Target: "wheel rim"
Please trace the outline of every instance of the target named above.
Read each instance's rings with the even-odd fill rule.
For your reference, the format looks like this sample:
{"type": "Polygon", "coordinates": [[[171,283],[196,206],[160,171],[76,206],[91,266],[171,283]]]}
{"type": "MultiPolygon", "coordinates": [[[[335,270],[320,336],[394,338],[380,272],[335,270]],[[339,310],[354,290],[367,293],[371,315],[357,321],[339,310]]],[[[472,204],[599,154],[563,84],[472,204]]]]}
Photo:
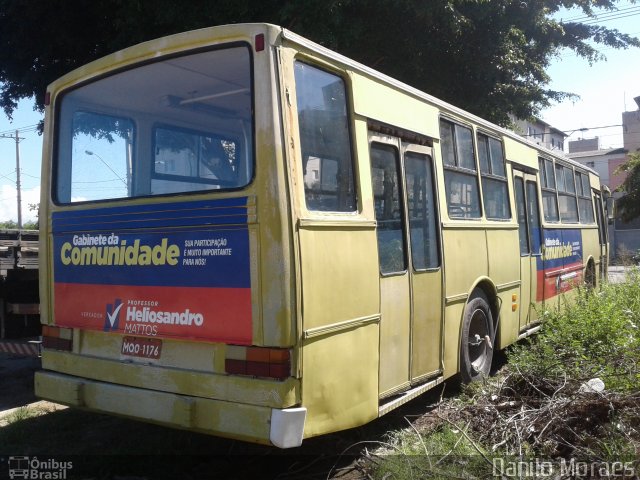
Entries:
{"type": "Polygon", "coordinates": [[[474,311],[469,325],[468,346],[468,354],[471,367],[477,372],[482,371],[486,363],[490,346],[488,341],[486,340],[490,335],[487,316],[483,310],[479,308],[474,311]]]}

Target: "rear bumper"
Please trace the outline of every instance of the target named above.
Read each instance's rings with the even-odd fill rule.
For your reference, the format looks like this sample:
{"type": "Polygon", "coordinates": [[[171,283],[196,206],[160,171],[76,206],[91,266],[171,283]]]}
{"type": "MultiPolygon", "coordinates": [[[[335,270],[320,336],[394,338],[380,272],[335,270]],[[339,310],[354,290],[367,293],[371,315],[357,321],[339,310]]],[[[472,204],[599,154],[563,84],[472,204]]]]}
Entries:
{"type": "Polygon", "coordinates": [[[57,403],[183,429],[286,448],[299,446],[302,439],[307,410],[291,404],[298,396],[297,380],[293,379],[283,382],[173,370],[147,365],[132,365],[110,360],[92,358],[69,353],[44,350],[43,367],[49,369],[35,373],[35,392],[37,396],[57,403]],[[228,395],[226,399],[214,398],[223,391],[228,395]]]}

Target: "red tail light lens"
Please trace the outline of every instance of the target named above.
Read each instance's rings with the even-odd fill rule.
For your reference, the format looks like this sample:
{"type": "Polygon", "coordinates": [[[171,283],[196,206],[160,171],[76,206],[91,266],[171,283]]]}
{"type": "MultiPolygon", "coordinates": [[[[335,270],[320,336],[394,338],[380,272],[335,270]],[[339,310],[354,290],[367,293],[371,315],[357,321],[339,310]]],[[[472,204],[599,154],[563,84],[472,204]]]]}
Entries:
{"type": "Polygon", "coordinates": [[[254,47],[256,52],[260,52],[264,50],[265,48],[265,38],[264,34],[258,34],[255,36],[255,40],[254,47]]]}
{"type": "Polygon", "coordinates": [[[72,351],[73,341],[73,331],[72,329],[56,327],[55,326],[43,325],[42,330],[42,347],[45,349],[68,351],[72,351]]]}
{"type": "Polygon", "coordinates": [[[225,360],[225,370],[227,374],[248,375],[259,377],[273,378],[282,380],[290,376],[290,353],[288,349],[283,349],[256,347],[250,347],[246,348],[238,347],[231,347],[225,360]]]}

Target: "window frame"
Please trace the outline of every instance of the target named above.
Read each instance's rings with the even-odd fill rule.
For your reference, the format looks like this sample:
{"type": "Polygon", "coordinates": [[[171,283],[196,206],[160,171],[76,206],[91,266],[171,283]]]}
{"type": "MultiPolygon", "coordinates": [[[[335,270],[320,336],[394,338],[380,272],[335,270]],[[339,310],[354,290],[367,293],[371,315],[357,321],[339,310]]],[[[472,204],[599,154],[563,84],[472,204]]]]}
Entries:
{"type": "Polygon", "coordinates": [[[408,233],[407,237],[410,245],[411,255],[410,261],[413,272],[417,273],[437,271],[442,267],[442,257],[440,231],[439,227],[440,223],[440,214],[437,184],[437,170],[432,150],[431,154],[410,149],[402,148],[402,173],[404,174],[403,183],[407,191],[403,193],[406,200],[406,212],[408,233]],[[425,188],[431,187],[434,219],[433,225],[434,227],[434,233],[433,238],[436,244],[436,261],[437,265],[423,268],[416,268],[414,258],[414,248],[411,235],[412,227],[412,218],[410,214],[410,202],[407,183],[408,179],[407,158],[413,155],[423,157],[426,168],[430,170],[431,180],[431,185],[425,185],[425,188]]]}
{"type": "Polygon", "coordinates": [[[554,160],[542,156],[538,156],[538,160],[539,182],[541,191],[542,211],[543,215],[542,216],[544,222],[556,224],[560,224],[561,220],[559,207],[557,187],[557,181],[555,175],[555,164],[554,160]],[[547,194],[546,198],[553,198],[555,206],[556,219],[551,219],[547,218],[547,210],[545,207],[545,193],[547,194]],[[551,168],[551,178],[553,181],[553,187],[549,187],[549,173],[548,168],[550,164],[551,168]]]}
{"type": "Polygon", "coordinates": [[[344,71],[303,54],[298,54],[293,58],[291,66],[295,96],[295,109],[291,109],[296,118],[298,128],[296,132],[300,147],[299,160],[298,164],[300,168],[300,196],[303,200],[301,204],[307,216],[318,218],[332,218],[338,216],[355,216],[361,214],[363,210],[360,185],[359,171],[357,163],[356,148],[354,137],[352,89],[352,83],[344,71]],[[309,208],[307,200],[307,189],[304,178],[305,174],[303,166],[302,137],[300,129],[299,115],[297,82],[295,78],[295,70],[297,62],[327,74],[333,75],[341,80],[344,87],[345,112],[351,171],[351,184],[353,195],[353,208],[349,210],[322,210],[309,208]]]}
{"type": "Polygon", "coordinates": [[[593,197],[591,193],[591,188],[589,174],[586,172],[575,169],[576,183],[576,192],[578,205],[579,223],[586,225],[592,225],[596,223],[594,210],[593,197]],[[585,202],[589,202],[591,214],[590,222],[583,220],[581,212],[581,203],[584,204],[585,202]],[[580,189],[583,193],[578,192],[578,177],[580,180],[580,189]],[[586,186],[582,179],[582,178],[586,179],[586,186]],[[585,186],[587,187],[587,192],[583,191],[585,186]]]}
{"type": "Polygon", "coordinates": [[[503,140],[482,130],[477,130],[475,139],[477,152],[479,171],[481,178],[483,213],[487,220],[503,222],[511,222],[513,215],[511,207],[507,174],[505,149],[503,140]],[[489,210],[485,204],[485,179],[503,183],[505,188],[506,212],[508,216],[502,217],[496,217],[488,215],[489,210]],[[491,141],[497,142],[500,146],[502,157],[502,167],[505,175],[498,174],[493,172],[494,165],[493,150],[491,145],[491,141]],[[480,136],[486,138],[486,153],[488,172],[483,172],[480,160],[481,143],[480,136]]]}
{"type": "MultiPolygon", "coordinates": [[[[234,189],[239,187],[226,187],[225,185],[228,181],[211,180],[199,176],[200,166],[200,156],[198,153],[198,163],[197,165],[198,175],[197,177],[159,173],[155,171],[155,160],[150,162],[150,180],[174,181],[180,183],[195,183],[207,185],[216,185],[221,187],[217,189],[210,189],[190,190],[182,193],[215,191],[234,189]]],[[[163,129],[198,137],[206,137],[219,140],[227,140],[235,142],[237,150],[235,155],[240,159],[244,153],[242,146],[242,141],[237,138],[230,137],[226,139],[206,131],[181,127],[161,122],[154,122],[151,127],[151,147],[152,157],[155,159],[155,153],[157,145],[156,133],[158,129],[163,129]]],[[[158,196],[163,194],[151,195],[158,196]]]]}
{"type": "Polygon", "coordinates": [[[371,157],[371,152],[375,145],[379,146],[383,150],[393,151],[395,172],[397,183],[397,187],[399,214],[400,230],[403,264],[403,270],[383,271],[380,253],[379,222],[376,211],[376,194],[373,179],[375,178],[371,172],[371,191],[373,203],[374,217],[376,221],[376,242],[378,253],[378,264],[380,277],[389,277],[405,275],[413,264],[409,254],[407,242],[409,236],[407,235],[408,221],[408,212],[406,211],[404,197],[405,199],[403,169],[402,163],[403,159],[403,153],[398,145],[381,141],[377,139],[369,140],[369,156],[371,164],[371,168],[373,171],[373,161],[371,157]]]}
{"type": "MultiPolygon", "coordinates": [[[[562,190],[559,188],[557,189],[558,203],[558,211],[560,219],[560,223],[573,225],[580,224],[578,201],[577,200],[575,180],[575,173],[574,168],[570,165],[556,161],[554,164],[555,171],[562,170],[563,179],[562,190]],[[566,198],[575,202],[575,221],[565,220],[562,215],[562,211],[560,209],[560,197],[566,198]],[[571,190],[569,187],[567,170],[570,172],[573,182],[571,190]]],[[[558,186],[558,182],[556,177],[556,186],[558,186]]]]}
{"type": "Polygon", "coordinates": [[[525,179],[521,176],[514,176],[514,195],[516,215],[516,222],[518,226],[519,252],[521,257],[523,257],[531,255],[531,250],[529,229],[528,220],[528,208],[525,187],[525,179]],[[520,221],[520,213],[518,209],[521,205],[524,210],[523,215],[523,222],[520,221]],[[519,198],[519,193],[520,191],[521,198],[519,198]],[[527,245],[523,245],[523,239],[525,244],[527,245]],[[525,250],[522,246],[526,246],[525,250]]]}
{"type": "Polygon", "coordinates": [[[442,162],[444,177],[446,205],[448,218],[456,221],[460,220],[467,221],[481,221],[484,216],[484,208],[479,175],[476,140],[474,134],[475,129],[470,125],[464,124],[445,116],[439,116],[440,145],[440,151],[442,162]],[[451,213],[450,194],[448,186],[448,172],[452,172],[459,175],[463,175],[475,178],[476,193],[478,209],[478,216],[453,216],[451,213]],[[457,128],[463,128],[469,130],[471,135],[471,140],[472,156],[475,170],[460,166],[458,147],[458,143],[456,131],[457,128]],[[452,134],[453,158],[456,165],[451,165],[445,162],[442,145],[442,123],[448,124],[452,127],[452,134]]]}

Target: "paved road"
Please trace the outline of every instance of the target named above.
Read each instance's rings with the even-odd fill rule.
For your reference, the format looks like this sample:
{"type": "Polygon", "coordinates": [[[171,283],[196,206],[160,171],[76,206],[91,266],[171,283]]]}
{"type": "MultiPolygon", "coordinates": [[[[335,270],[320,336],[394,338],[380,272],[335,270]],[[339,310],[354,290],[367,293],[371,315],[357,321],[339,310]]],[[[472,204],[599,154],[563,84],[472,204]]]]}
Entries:
{"type": "Polygon", "coordinates": [[[609,266],[608,272],[608,276],[609,282],[614,283],[621,283],[624,281],[626,272],[629,267],[615,266],[609,266]]]}
{"type": "Polygon", "coordinates": [[[34,372],[40,368],[40,359],[33,356],[18,356],[0,351],[0,393],[0,412],[10,409],[26,405],[36,400],[33,390],[34,372]]]}

